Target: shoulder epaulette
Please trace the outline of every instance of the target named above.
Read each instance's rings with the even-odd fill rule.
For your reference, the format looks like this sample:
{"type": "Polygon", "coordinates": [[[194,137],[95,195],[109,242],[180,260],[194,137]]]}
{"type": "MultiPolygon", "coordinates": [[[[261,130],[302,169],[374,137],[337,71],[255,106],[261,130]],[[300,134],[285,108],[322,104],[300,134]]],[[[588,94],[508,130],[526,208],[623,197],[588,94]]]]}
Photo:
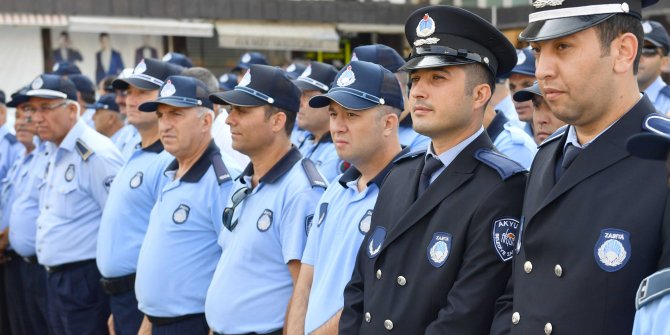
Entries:
{"type": "Polygon", "coordinates": [[[93,154],[93,152],[81,139],[77,139],[76,144],[75,146],[77,151],[84,161],[87,161],[89,157],[93,154]]]}
{"type": "Polygon", "coordinates": [[[647,304],[670,293],[670,268],[666,268],[651,275],[643,280],[640,285],[637,292],[635,303],[638,310],[647,304]]]}
{"type": "Polygon", "coordinates": [[[222,159],[220,152],[218,152],[211,155],[210,159],[211,159],[212,166],[216,176],[219,185],[227,181],[232,180],[229,172],[222,159]]]}
{"type": "Polygon", "coordinates": [[[417,157],[425,155],[427,150],[423,149],[424,150],[418,150],[409,152],[395,159],[392,163],[395,164],[417,157]]]}
{"type": "Polygon", "coordinates": [[[543,141],[538,147],[538,148],[543,146],[548,143],[553,141],[559,138],[567,131],[568,127],[568,125],[564,125],[558,129],[552,134],[543,141]]]}
{"type": "Polygon", "coordinates": [[[302,161],[302,165],[305,172],[309,180],[312,187],[320,187],[325,188],[327,187],[327,183],[312,161],[305,157],[302,161]]]}
{"type": "Polygon", "coordinates": [[[18,142],[15,135],[11,134],[12,133],[8,133],[4,136],[7,141],[12,145],[16,144],[18,142]]]}
{"type": "Polygon", "coordinates": [[[474,157],[478,160],[496,170],[503,180],[506,180],[516,174],[527,171],[524,167],[517,162],[507,157],[492,150],[483,148],[476,151],[474,157]]]}
{"type": "Polygon", "coordinates": [[[670,98],[670,85],[666,85],[665,87],[660,90],[660,94],[662,94],[669,98],[670,98]]]}

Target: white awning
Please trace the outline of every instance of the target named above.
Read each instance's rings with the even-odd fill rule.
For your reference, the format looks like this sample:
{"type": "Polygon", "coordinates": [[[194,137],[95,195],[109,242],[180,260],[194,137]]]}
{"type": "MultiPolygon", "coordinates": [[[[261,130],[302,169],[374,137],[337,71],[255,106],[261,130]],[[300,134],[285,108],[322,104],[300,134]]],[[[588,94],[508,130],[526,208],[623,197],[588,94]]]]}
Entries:
{"type": "Polygon", "coordinates": [[[327,52],[339,52],[339,36],[335,30],[335,26],[327,24],[271,23],[260,21],[216,21],[216,27],[219,38],[219,46],[224,48],[266,50],[322,51],[327,52]]]}
{"type": "Polygon", "coordinates": [[[337,29],[342,32],[365,33],[397,34],[404,34],[404,25],[396,24],[371,24],[349,23],[337,23],[337,29]]]}
{"type": "Polygon", "coordinates": [[[159,35],[183,36],[198,37],[213,37],[213,23],[199,20],[154,19],[146,18],[99,17],[91,16],[69,16],[69,30],[75,32],[82,32],[99,33],[104,32],[118,34],[159,35]]]}
{"type": "Polygon", "coordinates": [[[67,26],[68,20],[65,15],[32,14],[18,13],[0,13],[0,25],[17,26],[28,26],[51,27],[58,27],[67,26]]]}

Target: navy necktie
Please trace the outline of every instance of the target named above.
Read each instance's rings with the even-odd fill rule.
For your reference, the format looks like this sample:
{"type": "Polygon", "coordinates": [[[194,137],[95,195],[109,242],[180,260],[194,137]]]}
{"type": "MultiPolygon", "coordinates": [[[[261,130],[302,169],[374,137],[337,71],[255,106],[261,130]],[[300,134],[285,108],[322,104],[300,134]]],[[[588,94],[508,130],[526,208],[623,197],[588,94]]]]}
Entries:
{"type": "Polygon", "coordinates": [[[431,155],[428,155],[420,176],[418,189],[417,194],[417,199],[427,189],[430,184],[431,176],[440,168],[444,166],[441,160],[438,159],[431,155]]]}
{"type": "Polygon", "coordinates": [[[573,145],[570,143],[565,147],[562,159],[560,165],[556,170],[556,181],[558,181],[572,163],[583,149],[573,145]]]}

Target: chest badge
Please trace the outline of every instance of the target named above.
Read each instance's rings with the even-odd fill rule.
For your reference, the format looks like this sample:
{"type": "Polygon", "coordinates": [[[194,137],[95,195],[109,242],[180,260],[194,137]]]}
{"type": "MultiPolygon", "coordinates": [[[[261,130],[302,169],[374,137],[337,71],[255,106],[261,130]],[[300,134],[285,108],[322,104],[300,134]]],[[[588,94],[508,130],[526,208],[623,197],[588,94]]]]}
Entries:
{"type": "Polygon", "coordinates": [[[188,218],[190,210],[190,207],[184,204],[180,204],[176,210],[174,211],[172,216],[173,222],[179,224],[183,224],[188,218]]]}
{"type": "Polygon", "coordinates": [[[630,234],[626,231],[618,229],[614,229],[608,228],[601,231],[600,236],[594,248],[594,254],[596,262],[600,268],[607,272],[614,272],[619,270],[624,267],[629,260],[631,256],[630,234]]]}
{"type": "Polygon", "coordinates": [[[373,211],[374,210],[367,210],[363,217],[361,219],[359,223],[359,232],[364,235],[369,231],[371,223],[371,218],[373,211]]]}
{"type": "Polygon", "coordinates": [[[520,224],[518,220],[510,217],[511,218],[506,218],[498,219],[493,222],[492,239],[493,246],[496,252],[503,262],[512,259],[516,248],[520,224]]]}
{"type": "Polygon", "coordinates": [[[374,258],[378,255],[380,251],[386,236],[386,229],[383,227],[377,226],[373,232],[370,236],[368,240],[367,247],[367,253],[369,258],[374,258]]]}
{"type": "Polygon", "coordinates": [[[437,268],[441,267],[445,263],[449,256],[452,243],[452,235],[448,233],[441,232],[433,233],[433,236],[427,248],[427,256],[429,261],[431,265],[437,268]]]}
{"type": "Polygon", "coordinates": [[[257,222],[257,229],[262,232],[263,232],[267,231],[270,227],[272,223],[273,219],[273,213],[270,209],[265,209],[259,218],[257,222]]]}
{"type": "Polygon", "coordinates": [[[130,188],[135,189],[139,187],[142,183],[143,179],[143,173],[140,171],[138,171],[131,179],[129,183],[130,188]]]}
{"type": "Polygon", "coordinates": [[[75,168],[73,164],[70,164],[66,169],[64,177],[67,182],[71,182],[74,178],[75,172],[75,168]]]}

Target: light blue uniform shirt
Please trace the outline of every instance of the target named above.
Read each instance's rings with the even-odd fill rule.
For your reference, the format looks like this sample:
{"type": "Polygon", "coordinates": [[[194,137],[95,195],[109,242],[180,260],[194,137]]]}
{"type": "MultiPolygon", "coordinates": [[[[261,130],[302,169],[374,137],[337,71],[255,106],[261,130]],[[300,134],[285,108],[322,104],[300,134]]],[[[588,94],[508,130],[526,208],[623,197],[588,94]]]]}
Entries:
{"type": "MultiPolygon", "coordinates": [[[[293,290],[293,282],[287,265],[290,260],[301,260],[308,230],[311,224],[315,207],[326,185],[310,161],[304,159],[296,148],[292,149],[281,159],[260,179],[259,183],[234,211],[232,222],[239,222],[232,232],[223,227],[219,242],[223,250],[207,295],[205,312],[210,328],[216,332],[235,334],[254,332],[265,333],[283,328],[287,306],[293,290]]],[[[235,182],[231,195],[243,187],[251,188],[252,165],[250,165],[235,182]]],[[[227,207],[233,206],[231,198],[227,207]]]]}
{"type": "MultiPolygon", "coordinates": [[[[321,198],[314,212],[315,218],[309,233],[302,259],[302,264],[308,264],[314,267],[314,275],[310,292],[305,323],[305,334],[314,331],[334,316],[344,306],[343,294],[346,284],[350,281],[359,248],[370,227],[371,217],[381,184],[393,165],[391,163],[367,184],[367,188],[359,192],[357,184],[361,175],[359,171],[353,166],[331,183],[321,198]]],[[[401,156],[409,152],[411,148],[405,148],[397,157],[401,156]]]]}
{"type": "Polygon", "coordinates": [[[327,133],[322,136],[318,142],[315,143],[313,134],[308,134],[306,138],[299,147],[301,154],[306,158],[310,159],[329,183],[337,177],[337,176],[345,171],[347,166],[338,156],[330,133],[327,133]]]}
{"type": "Polygon", "coordinates": [[[174,317],[205,312],[205,297],[221,253],[217,240],[222,228],[222,214],[233,183],[231,177],[239,174],[239,169],[230,165],[231,159],[223,157],[213,140],[197,162],[180,178],[174,179],[179,164],[174,160],[164,171],[169,180],[159,193],[157,201],[150,214],[149,225],[139,255],[135,286],[139,309],[144,313],[156,317],[174,317]]]}
{"type": "Polygon", "coordinates": [[[483,127],[469,137],[450,149],[439,155],[435,154],[431,143],[426,154],[426,155],[430,155],[440,160],[443,164],[443,166],[436,170],[431,176],[430,183],[434,182],[437,177],[453,162],[463,149],[464,149],[470,144],[479,136],[485,131],[483,127]]]}
{"type": "Polygon", "coordinates": [[[175,158],[163,150],[163,144],[159,140],[146,148],[135,150],[129,159],[117,174],[111,187],[108,199],[103,212],[98,233],[97,256],[97,265],[103,277],[110,278],[125,276],[135,273],[140,249],[146,233],[149,222],[149,215],[156,202],[158,193],[169,180],[164,174],[165,169],[175,158]]]}
{"type": "Polygon", "coordinates": [[[16,192],[18,185],[28,172],[28,168],[34,156],[34,150],[30,153],[26,155],[24,150],[14,162],[5,177],[1,182],[0,191],[0,204],[2,207],[2,215],[0,223],[0,230],[3,230],[8,227],[11,213],[11,208],[18,192],[16,192]]]}
{"type": "Polygon", "coordinates": [[[21,192],[15,192],[15,198],[10,208],[10,214],[8,222],[9,228],[9,242],[13,249],[20,255],[26,257],[35,255],[36,220],[39,214],[39,192],[38,188],[43,182],[49,157],[46,148],[46,143],[40,143],[38,142],[35,149],[27,156],[19,161],[27,163],[22,165],[22,169],[18,173],[18,177],[14,182],[13,189],[21,192]]]}
{"type": "Polygon", "coordinates": [[[512,125],[504,115],[498,111],[496,116],[487,129],[487,132],[497,150],[506,156],[517,162],[527,169],[530,169],[532,161],[537,151],[537,145],[529,135],[521,129],[512,125]]]}
{"type": "Polygon", "coordinates": [[[10,132],[6,124],[1,126],[0,127],[0,181],[6,177],[9,170],[16,160],[21,154],[25,149],[23,145],[17,141],[16,137],[10,132]]]}
{"type": "Polygon", "coordinates": [[[84,120],[86,124],[87,125],[93,130],[95,131],[95,123],[93,119],[93,115],[95,114],[96,110],[91,108],[87,108],[81,116],[80,118],[84,120]]]}
{"type": "Polygon", "coordinates": [[[87,126],[80,118],[58,146],[49,142],[48,149],[50,155],[45,179],[40,187],[40,214],[37,220],[36,246],[39,263],[46,266],[55,266],[85,260],[95,259],[96,253],[96,245],[99,223],[112,181],[123,163],[121,155],[110,139],[87,126]]]}
{"type": "MultiPolygon", "coordinates": [[[[125,125],[114,134],[110,138],[117,147],[122,154],[125,150],[126,146],[127,146],[133,138],[138,138],[135,136],[139,135],[135,127],[131,125],[125,125]]],[[[136,147],[133,145],[128,149],[133,149],[136,147]]],[[[132,151],[129,152],[132,153],[132,151]]]]}
{"type": "Polygon", "coordinates": [[[667,86],[660,76],[643,92],[647,95],[654,105],[659,113],[667,115],[670,111],[670,96],[665,94],[661,93],[661,90],[667,86]]]}
{"type": "Polygon", "coordinates": [[[670,295],[666,295],[651,302],[644,306],[636,312],[634,322],[632,335],[665,335],[670,334],[670,295]]]}
{"type": "Polygon", "coordinates": [[[296,122],[290,137],[291,143],[297,147],[306,139],[306,136],[310,133],[305,130],[298,127],[296,122]]]}
{"type": "Polygon", "coordinates": [[[430,143],[430,138],[426,136],[420,134],[416,132],[413,128],[413,123],[411,117],[411,115],[407,115],[400,123],[398,129],[399,141],[402,146],[410,148],[410,152],[423,150],[427,150],[430,143]]]}
{"type": "Polygon", "coordinates": [[[124,148],[120,151],[125,161],[128,160],[133,153],[139,148],[141,147],[141,136],[135,127],[131,125],[127,125],[121,129],[125,129],[124,134],[119,140],[124,148]]]}

